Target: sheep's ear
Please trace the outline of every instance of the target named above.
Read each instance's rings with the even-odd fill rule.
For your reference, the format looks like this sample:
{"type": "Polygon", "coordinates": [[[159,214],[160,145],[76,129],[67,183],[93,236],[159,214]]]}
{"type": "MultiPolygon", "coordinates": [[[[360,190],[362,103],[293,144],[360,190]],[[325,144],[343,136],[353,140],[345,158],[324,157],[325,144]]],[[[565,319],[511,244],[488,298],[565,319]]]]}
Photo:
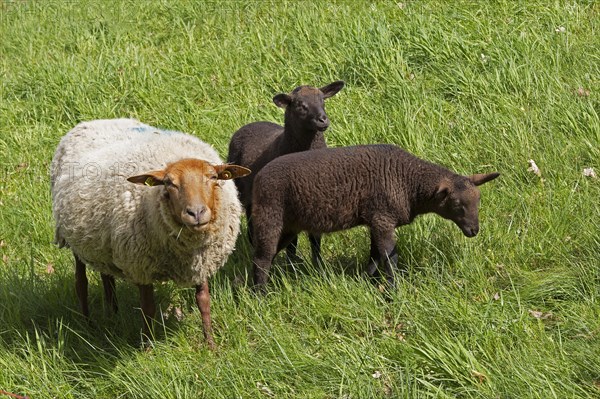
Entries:
{"type": "Polygon", "coordinates": [[[228,180],[245,176],[251,173],[250,169],[238,165],[228,164],[222,165],[215,165],[214,167],[217,172],[218,179],[223,180],[228,180]]]}
{"type": "Polygon", "coordinates": [[[468,177],[469,179],[474,185],[479,186],[496,178],[500,176],[500,174],[496,172],[492,172],[494,173],[484,174],[475,174],[468,177]]]}
{"type": "Polygon", "coordinates": [[[344,87],[345,83],[344,81],[335,81],[319,89],[323,94],[324,95],[324,99],[326,99],[335,95],[336,94],[344,87]]]}
{"type": "Polygon", "coordinates": [[[287,107],[290,103],[291,103],[292,99],[288,94],[281,93],[279,94],[278,94],[273,97],[273,101],[278,107],[283,108],[287,107]]]}
{"type": "Polygon", "coordinates": [[[447,197],[450,191],[450,183],[446,180],[442,180],[438,186],[436,191],[434,195],[434,198],[438,201],[440,201],[447,197]]]}
{"type": "Polygon", "coordinates": [[[149,186],[164,185],[164,180],[166,173],[163,169],[159,171],[155,171],[149,172],[145,174],[129,177],[127,180],[132,183],[144,185],[149,186]]]}

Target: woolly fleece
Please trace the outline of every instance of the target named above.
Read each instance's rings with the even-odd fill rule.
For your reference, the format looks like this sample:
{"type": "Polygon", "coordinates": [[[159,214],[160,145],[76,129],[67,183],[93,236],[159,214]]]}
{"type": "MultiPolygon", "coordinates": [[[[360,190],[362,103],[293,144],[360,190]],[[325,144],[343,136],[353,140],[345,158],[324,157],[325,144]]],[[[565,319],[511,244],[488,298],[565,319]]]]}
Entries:
{"type": "Polygon", "coordinates": [[[215,204],[219,204],[212,226],[200,234],[175,223],[171,217],[163,186],[148,187],[131,183],[126,180],[130,176],[165,168],[168,163],[187,158],[201,159],[217,165],[224,163],[212,147],[197,138],[180,132],[161,130],[131,119],[83,121],[63,137],[55,153],[51,166],[51,185],[54,217],[56,221],[55,242],[61,247],[69,247],[83,262],[99,272],[123,278],[137,284],[150,284],[156,281],[172,280],[183,286],[200,284],[222,267],[233,250],[240,226],[241,207],[233,180],[220,181],[215,204]]]}

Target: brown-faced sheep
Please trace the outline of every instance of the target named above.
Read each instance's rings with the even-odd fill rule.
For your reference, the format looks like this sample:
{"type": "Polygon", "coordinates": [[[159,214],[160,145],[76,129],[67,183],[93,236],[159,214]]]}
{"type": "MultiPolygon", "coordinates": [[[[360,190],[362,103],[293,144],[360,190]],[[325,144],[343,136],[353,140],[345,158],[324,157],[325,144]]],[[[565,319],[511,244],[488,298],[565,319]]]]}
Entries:
{"type": "Polygon", "coordinates": [[[342,230],[361,225],[369,226],[371,237],[371,259],[367,268],[370,275],[377,273],[380,264],[389,283],[393,283],[393,268],[397,262],[395,228],[410,223],[418,215],[433,212],[454,222],[468,238],[474,236],[479,232],[478,211],[480,196],[477,186],[499,177],[499,173],[479,174],[468,176],[458,175],[445,168],[418,158],[396,146],[382,144],[322,149],[285,155],[272,161],[257,174],[254,183],[252,218],[255,252],[253,260],[255,285],[259,287],[266,283],[273,258],[294,237],[301,231],[317,234],[342,230]]]}
{"type": "MultiPolygon", "coordinates": [[[[289,94],[278,94],[272,99],[277,106],[285,109],[284,126],[269,122],[255,122],[244,126],[234,133],[229,144],[228,162],[247,167],[253,171],[251,175],[235,180],[240,195],[240,199],[246,211],[247,221],[251,219],[252,197],[252,188],[255,174],[268,163],[281,155],[326,147],[324,132],[328,127],[330,123],[324,107],[324,100],[334,95],[344,87],[344,81],[336,81],[323,87],[300,86],[296,88],[289,94]]],[[[318,262],[320,258],[320,234],[311,234],[309,238],[311,246],[313,262],[318,262]]],[[[297,237],[293,237],[287,250],[288,257],[295,258],[297,237]]],[[[249,236],[252,241],[251,223],[249,223],[249,236]]]]}
{"type": "Polygon", "coordinates": [[[214,347],[211,324],[208,278],[224,265],[236,242],[242,210],[234,183],[228,180],[248,174],[250,170],[234,165],[223,165],[214,148],[195,137],[179,132],[161,130],[130,119],[87,121],[78,125],[62,138],[53,159],[51,169],[52,208],[56,223],[55,240],[62,247],[70,247],[75,257],[76,291],[83,314],[88,317],[86,265],[101,272],[107,305],[116,312],[115,277],[123,278],[137,285],[140,292],[144,334],[149,335],[149,320],[155,316],[152,282],[171,280],[179,284],[196,287],[196,302],[201,314],[205,338],[210,347],[214,347]]]}

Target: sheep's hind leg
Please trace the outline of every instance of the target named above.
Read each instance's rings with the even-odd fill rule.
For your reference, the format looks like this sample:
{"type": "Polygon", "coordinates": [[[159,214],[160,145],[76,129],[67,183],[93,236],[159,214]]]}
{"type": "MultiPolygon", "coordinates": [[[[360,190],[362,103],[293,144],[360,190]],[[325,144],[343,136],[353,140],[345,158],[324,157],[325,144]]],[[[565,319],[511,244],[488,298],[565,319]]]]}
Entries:
{"type": "Polygon", "coordinates": [[[113,313],[117,313],[118,309],[116,294],[115,289],[116,291],[116,285],[114,277],[105,273],[101,273],[102,280],[104,292],[104,297],[105,303],[108,309],[110,309],[113,313]]]}
{"type": "Polygon", "coordinates": [[[75,268],[76,292],[80,305],[82,313],[86,318],[89,317],[88,298],[88,280],[86,274],[86,266],[74,253],[75,263],[75,268]]]}
{"type": "Polygon", "coordinates": [[[292,238],[290,242],[286,247],[286,253],[287,261],[290,263],[301,263],[302,261],[301,256],[300,258],[297,254],[298,239],[297,235],[292,238]]]}
{"type": "MultiPolygon", "coordinates": [[[[308,234],[311,250],[311,258],[313,265],[317,266],[321,266],[323,262],[321,255],[321,234],[308,234]]],[[[298,236],[297,235],[292,238],[290,242],[286,247],[286,255],[289,262],[294,263],[298,263],[302,262],[302,258],[297,255],[298,236]]]]}
{"type": "Polygon", "coordinates": [[[140,296],[143,323],[142,330],[143,335],[148,339],[151,339],[151,335],[152,325],[156,310],[154,299],[153,288],[152,283],[147,285],[138,285],[140,296]]]}
{"type": "MultiPolygon", "coordinates": [[[[374,227],[371,228],[371,239],[372,243],[371,252],[372,256],[375,248],[377,249],[378,255],[379,265],[383,265],[383,272],[386,278],[388,284],[392,287],[394,286],[394,271],[397,265],[398,257],[395,247],[396,243],[394,227],[392,226],[388,228],[382,227],[378,228],[374,227]]],[[[376,269],[380,272],[379,268],[376,269]]]]}
{"type": "Polygon", "coordinates": [[[321,254],[321,234],[312,233],[308,235],[310,244],[311,250],[312,261],[315,266],[323,266],[323,260],[321,254]]]}
{"type": "Polygon", "coordinates": [[[196,286],[196,294],[195,292],[196,303],[200,311],[202,319],[203,328],[205,339],[210,349],[213,350],[216,348],[212,334],[212,327],[210,309],[210,298],[209,285],[207,279],[201,284],[196,286]]]}

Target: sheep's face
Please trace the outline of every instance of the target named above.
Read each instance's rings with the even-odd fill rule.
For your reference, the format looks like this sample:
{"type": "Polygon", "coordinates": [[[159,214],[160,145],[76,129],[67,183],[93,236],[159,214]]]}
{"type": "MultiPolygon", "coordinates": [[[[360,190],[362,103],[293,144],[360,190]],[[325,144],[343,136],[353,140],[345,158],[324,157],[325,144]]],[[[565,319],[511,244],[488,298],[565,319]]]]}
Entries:
{"type": "Polygon", "coordinates": [[[163,186],[164,194],[169,204],[174,219],[180,224],[194,231],[203,231],[215,217],[216,204],[219,200],[220,180],[226,180],[244,176],[250,173],[248,169],[235,165],[213,165],[205,161],[196,159],[184,159],[173,163],[168,164],[164,170],[154,171],[128,178],[128,181],[149,186],[163,186]]]}
{"type": "Polygon", "coordinates": [[[324,100],[334,95],[342,89],[344,85],[344,81],[337,81],[321,88],[317,88],[309,86],[300,86],[295,89],[289,94],[278,94],[273,99],[274,103],[278,106],[286,109],[285,119],[287,124],[291,125],[298,129],[305,131],[325,131],[328,127],[330,122],[325,111],[324,100]]]}
{"type": "Polygon", "coordinates": [[[489,174],[478,174],[467,177],[461,176],[457,176],[453,179],[445,179],[441,182],[435,195],[435,199],[437,203],[436,212],[445,218],[452,220],[461,230],[466,237],[473,237],[477,235],[479,231],[479,226],[478,213],[480,198],[480,190],[476,187],[498,177],[499,173],[491,173],[489,174]]]}

